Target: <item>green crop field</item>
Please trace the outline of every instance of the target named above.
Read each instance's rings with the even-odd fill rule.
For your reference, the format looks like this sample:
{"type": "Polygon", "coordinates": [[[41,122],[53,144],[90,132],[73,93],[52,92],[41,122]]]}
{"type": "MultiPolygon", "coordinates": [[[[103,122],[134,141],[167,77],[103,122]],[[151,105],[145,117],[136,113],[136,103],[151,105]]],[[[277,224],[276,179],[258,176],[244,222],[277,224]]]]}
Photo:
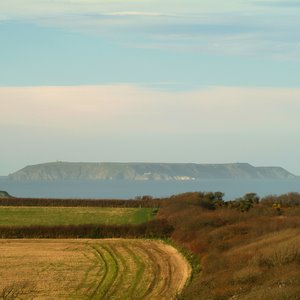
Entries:
{"type": "Polygon", "coordinates": [[[131,208],[87,207],[0,207],[0,226],[18,226],[41,225],[68,225],[91,224],[113,224],[117,225],[126,224],[139,224],[151,220],[154,216],[153,209],[147,208],[131,208]]]}
{"type": "Polygon", "coordinates": [[[190,275],[191,268],[184,258],[174,248],[159,241],[124,239],[80,240],[6,240],[2,239],[0,243],[0,295],[4,299],[117,299],[165,299],[172,300],[181,291],[190,275]],[[9,298],[13,293],[16,298],[9,298]]]}

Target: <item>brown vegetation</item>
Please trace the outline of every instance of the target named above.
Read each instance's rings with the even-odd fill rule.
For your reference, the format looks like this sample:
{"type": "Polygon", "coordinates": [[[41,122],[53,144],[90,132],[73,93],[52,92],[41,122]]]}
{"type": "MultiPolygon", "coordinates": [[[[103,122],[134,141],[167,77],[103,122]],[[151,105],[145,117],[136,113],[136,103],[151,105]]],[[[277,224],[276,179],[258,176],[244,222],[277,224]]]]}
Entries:
{"type": "Polygon", "coordinates": [[[226,203],[212,193],[188,193],[172,197],[164,203],[159,212],[158,217],[167,220],[174,228],[172,239],[177,243],[187,248],[198,256],[201,262],[201,272],[195,276],[191,283],[182,294],[182,299],[203,299],[207,300],[236,299],[287,299],[291,300],[300,298],[300,195],[295,193],[279,196],[270,196],[259,201],[255,194],[249,194],[242,198],[226,203]],[[274,203],[280,203],[279,209],[273,206],[274,203]]]}

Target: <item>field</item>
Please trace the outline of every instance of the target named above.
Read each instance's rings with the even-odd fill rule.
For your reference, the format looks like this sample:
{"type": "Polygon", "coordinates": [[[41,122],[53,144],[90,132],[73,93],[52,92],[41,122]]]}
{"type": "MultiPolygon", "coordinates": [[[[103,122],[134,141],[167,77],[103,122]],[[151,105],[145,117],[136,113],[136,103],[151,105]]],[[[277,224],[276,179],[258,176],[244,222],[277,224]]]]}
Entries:
{"type": "Polygon", "coordinates": [[[106,239],[102,240],[0,240],[0,279],[0,298],[7,299],[113,299],[174,299],[177,293],[183,288],[190,273],[190,267],[183,257],[172,247],[161,242],[145,240],[113,239],[106,239]],[[15,298],[4,297],[6,293],[8,296],[14,294],[15,298]]]}
{"type": "Polygon", "coordinates": [[[139,224],[151,220],[154,216],[153,209],[147,208],[120,208],[98,207],[19,207],[8,206],[10,207],[0,207],[0,226],[18,226],[41,225],[51,226],[54,225],[69,225],[92,224],[112,224],[116,225],[127,224],[139,224]]]}

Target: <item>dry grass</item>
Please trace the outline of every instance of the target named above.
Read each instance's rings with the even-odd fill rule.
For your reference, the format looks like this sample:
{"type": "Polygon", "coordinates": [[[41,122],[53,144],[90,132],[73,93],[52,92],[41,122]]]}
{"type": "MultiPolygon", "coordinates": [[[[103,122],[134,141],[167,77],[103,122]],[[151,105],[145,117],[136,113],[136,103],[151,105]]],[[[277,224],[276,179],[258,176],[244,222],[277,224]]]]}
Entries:
{"type": "Polygon", "coordinates": [[[170,224],[175,228],[171,238],[198,255],[201,266],[201,272],[196,276],[182,294],[180,299],[197,300],[260,299],[265,300],[276,299],[300,300],[300,212],[298,207],[282,207],[280,214],[272,208],[272,204],[256,204],[247,212],[242,212],[230,207],[219,207],[214,210],[205,209],[196,202],[196,193],[174,197],[164,203],[159,212],[158,217],[167,219],[170,224]]]}
{"type": "Polygon", "coordinates": [[[147,299],[174,299],[177,293],[183,288],[190,273],[190,267],[182,256],[172,247],[161,242],[144,240],[107,239],[105,240],[0,240],[0,299],[136,299],[140,298],[147,299]]]}
{"type": "Polygon", "coordinates": [[[284,299],[293,300],[300,299],[300,229],[288,229],[269,234],[266,234],[248,243],[244,240],[244,245],[231,248],[225,251],[216,250],[203,257],[202,262],[203,270],[197,282],[197,295],[189,296],[189,299],[238,299],[242,300],[259,299],[263,300],[274,299],[279,300],[284,299]]]}

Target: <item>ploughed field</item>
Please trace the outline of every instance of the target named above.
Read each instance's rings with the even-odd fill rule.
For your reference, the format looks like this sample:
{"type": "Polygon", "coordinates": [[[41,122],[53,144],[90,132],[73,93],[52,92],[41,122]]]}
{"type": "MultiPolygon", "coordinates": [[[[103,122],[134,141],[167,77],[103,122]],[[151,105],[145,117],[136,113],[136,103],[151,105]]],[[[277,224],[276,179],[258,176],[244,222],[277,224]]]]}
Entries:
{"type": "Polygon", "coordinates": [[[116,225],[129,224],[139,224],[151,220],[154,216],[153,209],[149,208],[122,208],[100,207],[41,207],[43,206],[35,207],[23,207],[11,206],[3,207],[0,207],[0,226],[19,226],[42,225],[50,226],[55,225],[70,225],[93,224],[112,224],[116,225]]]}
{"type": "Polygon", "coordinates": [[[182,255],[178,253],[176,249],[159,241],[128,239],[76,240],[33,240],[28,239],[20,240],[11,240],[1,239],[0,244],[0,296],[13,294],[17,297],[8,299],[122,299],[174,299],[184,286],[191,272],[190,266],[182,255]]]}

